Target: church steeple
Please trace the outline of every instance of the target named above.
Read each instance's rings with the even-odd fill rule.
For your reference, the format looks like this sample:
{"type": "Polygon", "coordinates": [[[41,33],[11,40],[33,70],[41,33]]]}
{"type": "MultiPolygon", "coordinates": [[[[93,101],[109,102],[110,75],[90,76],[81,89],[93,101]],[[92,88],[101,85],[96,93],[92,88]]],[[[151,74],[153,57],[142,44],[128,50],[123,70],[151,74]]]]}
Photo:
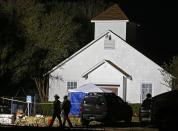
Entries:
{"type": "Polygon", "coordinates": [[[90,21],[95,23],[95,38],[96,38],[107,31],[110,30],[112,31],[121,37],[125,40],[126,40],[126,26],[128,21],[129,21],[127,17],[121,9],[117,4],[116,4],[112,6],[108,9],[95,17],[90,21]]]}

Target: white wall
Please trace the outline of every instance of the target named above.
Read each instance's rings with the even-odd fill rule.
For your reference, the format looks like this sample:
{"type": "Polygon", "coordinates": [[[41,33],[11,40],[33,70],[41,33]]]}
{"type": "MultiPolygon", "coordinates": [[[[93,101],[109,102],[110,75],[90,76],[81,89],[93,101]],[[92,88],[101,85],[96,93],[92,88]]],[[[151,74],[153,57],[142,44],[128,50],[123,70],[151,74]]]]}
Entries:
{"type": "Polygon", "coordinates": [[[108,63],[107,62],[105,63],[101,66],[88,75],[88,81],[95,84],[111,85],[120,85],[116,87],[119,89],[118,90],[118,95],[123,98],[123,74],[118,70],[114,67],[108,63]]]}
{"type": "Polygon", "coordinates": [[[113,31],[114,32],[119,35],[119,36],[125,40],[126,40],[126,24],[127,26],[126,22],[128,21],[124,20],[122,21],[98,21],[96,22],[95,20],[95,39],[100,36],[104,33],[108,31],[109,30],[113,31]]]}

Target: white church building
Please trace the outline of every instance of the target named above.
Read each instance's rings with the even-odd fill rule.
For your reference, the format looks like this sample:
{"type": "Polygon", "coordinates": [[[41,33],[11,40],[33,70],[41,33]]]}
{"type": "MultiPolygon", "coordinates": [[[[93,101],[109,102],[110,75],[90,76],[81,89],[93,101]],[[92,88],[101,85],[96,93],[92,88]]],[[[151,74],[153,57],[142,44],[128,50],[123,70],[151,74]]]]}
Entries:
{"type": "Polygon", "coordinates": [[[130,103],[141,103],[145,97],[147,93],[151,93],[153,97],[154,96],[171,90],[166,84],[160,71],[162,68],[157,64],[137,50],[130,45],[126,41],[126,31],[128,19],[122,10],[116,5],[114,5],[108,9],[92,19],[91,21],[95,24],[94,40],[89,43],[71,56],[56,66],[47,73],[49,76],[49,101],[55,100],[54,99],[53,95],[58,94],[62,101],[63,96],[68,94],[68,90],[76,88],[88,83],[92,83],[102,88],[110,90],[122,98],[126,101],[130,103]]]}

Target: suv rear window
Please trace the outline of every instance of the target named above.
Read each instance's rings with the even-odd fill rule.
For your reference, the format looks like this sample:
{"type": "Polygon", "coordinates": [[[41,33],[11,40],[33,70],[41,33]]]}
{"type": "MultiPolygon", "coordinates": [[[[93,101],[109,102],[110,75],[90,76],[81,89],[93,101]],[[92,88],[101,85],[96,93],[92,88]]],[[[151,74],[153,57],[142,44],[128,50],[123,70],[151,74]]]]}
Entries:
{"type": "Polygon", "coordinates": [[[92,96],[84,98],[84,103],[87,104],[94,105],[103,103],[105,101],[101,98],[103,97],[95,96],[90,97],[92,96]]]}
{"type": "Polygon", "coordinates": [[[113,94],[106,94],[105,96],[106,100],[109,104],[113,103],[117,104],[116,103],[120,105],[124,103],[124,101],[119,97],[113,94]]]}

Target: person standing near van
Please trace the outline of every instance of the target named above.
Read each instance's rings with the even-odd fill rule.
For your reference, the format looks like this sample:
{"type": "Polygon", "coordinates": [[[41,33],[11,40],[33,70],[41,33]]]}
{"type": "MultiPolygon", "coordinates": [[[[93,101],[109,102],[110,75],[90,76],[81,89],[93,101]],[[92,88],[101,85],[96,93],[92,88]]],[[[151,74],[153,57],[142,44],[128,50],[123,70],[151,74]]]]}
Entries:
{"type": "Polygon", "coordinates": [[[73,127],[71,122],[68,116],[71,108],[71,102],[69,101],[67,96],[64,96],[64,99],[62,105],[62,109],[64,117],[64,120],[62,125],[63,125],[64,128],[66,121],[67,120],[69,127],[73,127]]]}
{"type": "Polygon", "coordinates": [[[149,92],[146,96],[146,98],[143,102],[142,104],[142,108],[145,110],[150,110],[151,109],[152,97],[150,93],[149,92]]]}
{"type": "Polygon", "coordinates": [[[56,117],[58,118],[60,126],[62,127],[61,115],[60,117],[61,113],[61,102],[59,100],[60,97],[57,95],[54,96],[55,100],[53,103],[53,114],[52,119],[49,125],[49,127],[53,127],[52,126],[56,117]]]}

